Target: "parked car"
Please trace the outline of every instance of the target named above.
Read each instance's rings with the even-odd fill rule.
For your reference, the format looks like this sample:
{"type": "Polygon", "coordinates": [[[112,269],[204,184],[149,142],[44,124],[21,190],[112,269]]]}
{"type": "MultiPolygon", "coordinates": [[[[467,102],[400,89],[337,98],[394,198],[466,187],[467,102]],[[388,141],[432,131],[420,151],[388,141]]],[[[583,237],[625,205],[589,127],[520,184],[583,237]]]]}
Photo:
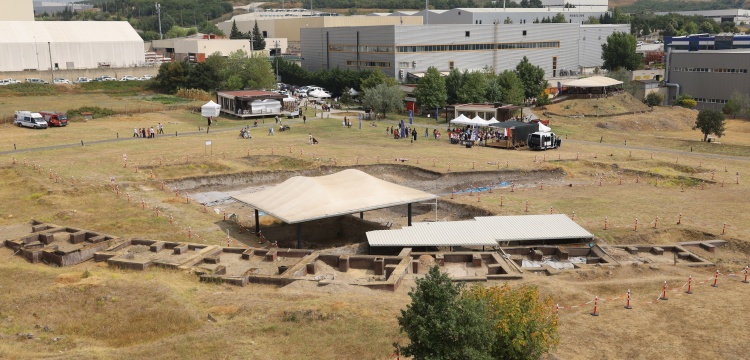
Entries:
{"type": "Polygon", "coordinates": [[[69,80],[62,78],[54,78],[53,80],[53,84],[70,84],[71,82],[69,80]]]}
{"type": "Polygon", "coordinates": [[[45,84],[49,84],[46,81],[38,78],[27,78],[26,77],[25,82],[28,83],[45,84]]]}
{"type": "Polygon", "coordinates": [[[138,80],[151,80],[152,78],[152,76],[150,75],[144,75],[138,80]]]}
{"type": "Polygon", "coordinates": [[[134,81],[138,79],[134,76],[130,75],[125,75],[127,76],[122,76],[119,81],[134,81]]]}
{"type": "Polygon", "coordinates": [[[98,81],[96,82],[105,81],[116,81],[116,79],[111,77],[112,76],[108,76],[104,75],[106,76],[100,76],[95,78],[93,81],[98,81]]]}
{"type": "Polygon", "coordinates": [[[92,81],[92,80],[86,77],[79,77],[72,83],[87,83],[92,81]]]}
{"type": "Polygon", "coordinates": [[[41,114],[37,113],[33,113],[29,111],[16,111],[15,115],[14,124],[20,127],[27,127],[37,129],[46,129],[48,126],[47,122],[44,119],[41,114]]]}
{"type": "Polygon", "coordinates": [[[16,80],[11,78],[7,78],[9,79],[4,79],[0,80],[0,86],[4,86],[13,84],[17,84],[20,82],[16,80]]]}
{"type": "Polygon", "coordinates": [[[40,111],[39,113],[44,119],[50,127],[54,126],[59,127],[63,127],[68,125],[68,119],[66,114],[60,112],[48,111],[40,111]]]}

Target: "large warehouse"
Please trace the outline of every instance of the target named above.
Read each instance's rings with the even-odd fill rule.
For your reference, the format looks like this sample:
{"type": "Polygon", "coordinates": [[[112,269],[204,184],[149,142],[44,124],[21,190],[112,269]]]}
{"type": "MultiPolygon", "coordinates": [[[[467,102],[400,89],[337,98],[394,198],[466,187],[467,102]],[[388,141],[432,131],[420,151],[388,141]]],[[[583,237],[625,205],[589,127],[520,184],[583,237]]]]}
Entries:
{"type": "Polygon", "coordinates": [[[569,23],[565,24],[481,25],[420,25],[402,26],[398,25],[338,28],[311,28],[301,32],[302,56],[302,66],[310,70],[339,68],[352,69],[379,69],[402,82],[410,74],[418,76],[432,66],[443,72],[456,68],[460,70],[481,70],[489,66],[499,72],[515,68],[525,55],[532,64],[542,67],[548,77],[558,77],[562,70],[577,70],[582,67],[590,68],[602,65],[601,46],[613,32],[629,32],[629,25],[584,25],[569,23]]]}
{"type": "Polygon", "coordinates": [[[697,102],[697,109],[710,108],[720,111],[735,91],[747,95],[750,91],[748,87],[750,83],[750,49],[730,49],[728,50],[712,50],[694,51],[674,50],[669,53],[667,81],[671,85],[668,103],[672,103],[679,94],[684,93],[691,95],[697,102]]]}
{"type": "Polygon", "coordinates": [[[127,21],[101,21],[0,21],[0,54],[0,71],[12,71],[62,69],[84,69],[114,67],[128,67],[144,65],[145,61],[143,40],[127,21]]]}

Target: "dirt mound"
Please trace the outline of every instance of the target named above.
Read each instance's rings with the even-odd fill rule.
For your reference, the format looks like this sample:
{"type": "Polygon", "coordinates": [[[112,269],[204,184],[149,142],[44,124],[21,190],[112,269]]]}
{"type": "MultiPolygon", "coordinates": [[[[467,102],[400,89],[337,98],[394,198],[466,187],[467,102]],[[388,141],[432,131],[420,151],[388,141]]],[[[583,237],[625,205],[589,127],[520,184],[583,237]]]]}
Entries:
{"type": "Polygon", "coordinates": [[[419,273],[423,274],[425,273],[431,268],[436,265],[436,261],[435,260],[432,256],[428,255],[422,255],[418,258],[419,268],[419,273]]]}
{"type": "Polygon", "coordinates": [[[649,110],[648,106],[639,101],[627,93],[625,93],[599,99],[578,99],[564,100],[558,103],[546,106],[548,112],[555,114],[566,116],[595,115],[604,116],[612,114],[618,114],[630,112],[641,112],[649,110]]]}
{"type": "Polygon", "coordinates": [[[672,131],[687,130],[691,129],[695,122],[697,115],[697,111],[680,107],[657,107],[653,111],[639,114],[609,117],[603,120],[598,121],[596,127],[612,130],[631,131],[672,131]]]}

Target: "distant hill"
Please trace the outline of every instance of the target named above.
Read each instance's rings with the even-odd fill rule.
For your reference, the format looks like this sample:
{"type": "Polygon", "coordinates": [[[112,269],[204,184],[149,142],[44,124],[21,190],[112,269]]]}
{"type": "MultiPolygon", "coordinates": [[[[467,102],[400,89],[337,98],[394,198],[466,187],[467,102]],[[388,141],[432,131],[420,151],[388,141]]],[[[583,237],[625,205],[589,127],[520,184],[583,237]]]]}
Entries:
{"type": "Polygon", "coordinates": [[[610,7],[616,6],[625,12],[631,13],[665,11],[689,11],[712,10],[746,8],[750,7],[750,2],[743,0],[725,0],[703,1],[658,0],[609,0],[610,7]]]}

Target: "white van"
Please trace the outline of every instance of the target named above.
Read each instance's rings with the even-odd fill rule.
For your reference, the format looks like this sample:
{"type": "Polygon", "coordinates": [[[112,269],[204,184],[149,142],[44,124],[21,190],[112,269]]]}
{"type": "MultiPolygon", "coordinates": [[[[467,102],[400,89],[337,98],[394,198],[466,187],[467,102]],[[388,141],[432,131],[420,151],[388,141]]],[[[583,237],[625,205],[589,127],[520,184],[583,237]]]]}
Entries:
{"type": "Polygon", "coordinates": [[[20,127],[27,127],[37,129],[44,129],[48,128],[48,125],[41,114],[37,113],[32,113],[28,111],[16,111],[15,116],[14,124],[20,127]]]}

